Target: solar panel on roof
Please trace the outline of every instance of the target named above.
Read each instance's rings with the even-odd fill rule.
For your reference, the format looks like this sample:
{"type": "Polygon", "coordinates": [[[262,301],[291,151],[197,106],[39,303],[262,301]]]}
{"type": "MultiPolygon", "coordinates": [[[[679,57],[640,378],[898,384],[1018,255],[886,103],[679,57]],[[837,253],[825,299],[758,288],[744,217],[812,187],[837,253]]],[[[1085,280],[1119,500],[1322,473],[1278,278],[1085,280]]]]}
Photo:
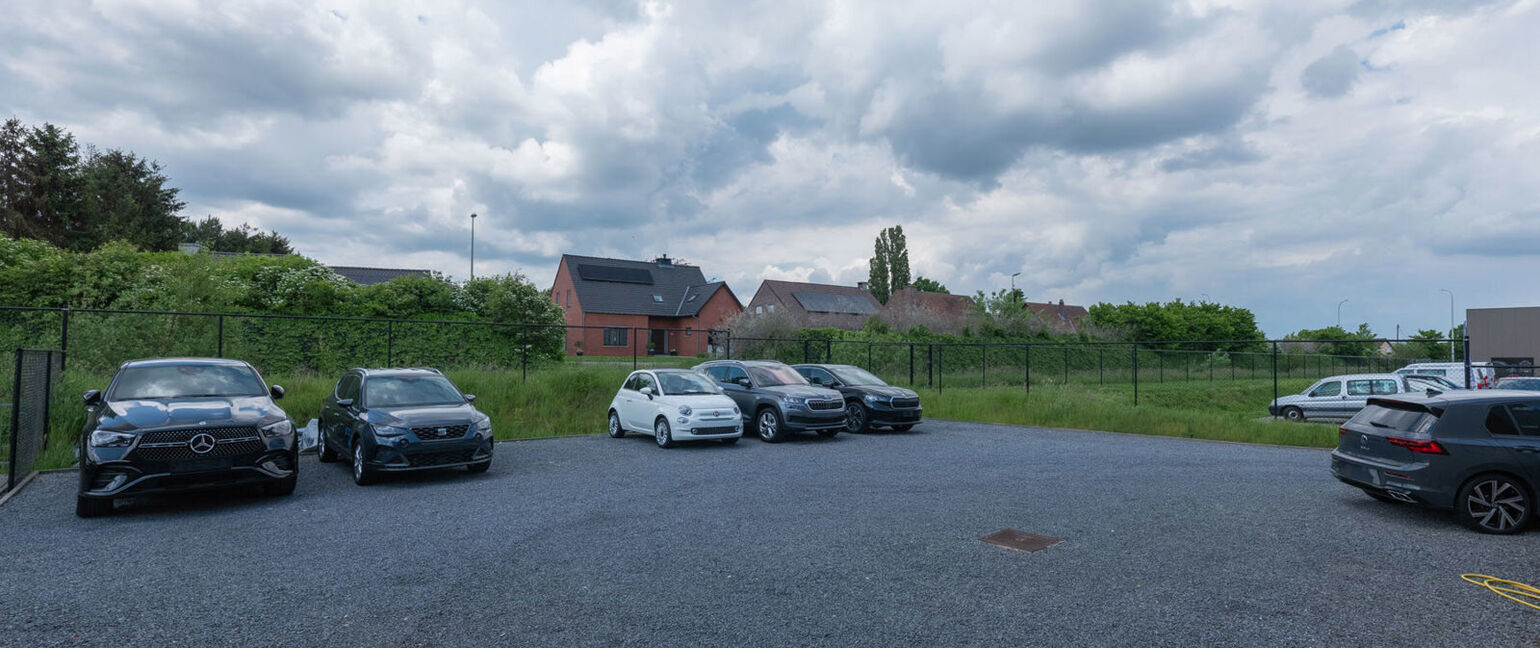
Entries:
{"type": "Polygon", "coordinates": [[[589,281],[600,281],[624,283],[649,284],[654,284],[652,274],[648,270],[637,268],[631,268],[585,264],[581,264],[576,268],[581,279],[589,281]]]}
{"type": "Polygon", "coordinates": [[[810,292],[793,292],[792,295],[807,312],[834,313],[847,313],[869,315],[875,314],[879,311],[865,298],[853,295],[810,292]]]}

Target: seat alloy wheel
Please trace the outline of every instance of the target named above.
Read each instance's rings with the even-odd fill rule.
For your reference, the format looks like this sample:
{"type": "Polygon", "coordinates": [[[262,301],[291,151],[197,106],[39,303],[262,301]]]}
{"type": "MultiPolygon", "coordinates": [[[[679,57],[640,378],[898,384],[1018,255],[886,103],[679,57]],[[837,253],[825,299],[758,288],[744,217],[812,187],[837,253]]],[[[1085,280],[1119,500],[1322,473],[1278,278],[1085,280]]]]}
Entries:
{"type": "Polygon", "coordinates": [[[1467,526],[1483,533],[1507,534],[1522,531],[1531,519],[1533,503],[1530,493],[1524,485],[1503,475],[1485,475],[1468,482],[1459,495],[1457,509],[1461,514],[1461,521],[1467,526]]]}

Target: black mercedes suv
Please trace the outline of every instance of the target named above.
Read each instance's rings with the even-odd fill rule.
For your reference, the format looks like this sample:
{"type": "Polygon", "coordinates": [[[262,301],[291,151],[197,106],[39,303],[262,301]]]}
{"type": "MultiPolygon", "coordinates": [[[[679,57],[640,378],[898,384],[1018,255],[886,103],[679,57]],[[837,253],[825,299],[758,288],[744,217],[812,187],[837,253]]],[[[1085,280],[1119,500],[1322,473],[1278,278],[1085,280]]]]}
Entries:
{"type": "Polygon", "coordinates": [[[463,394],[435,368],[407,369],[354,369],[346,372],[323,402],[318,421],[319,433],[318,459],[322,462],[335,462],[340,455],[349,458],[355,482],[362,486],[375,482],[379,473],[466,466],[472,472],[485,472],[493,459],[493,433],[489,417],[472,406],[474,395],[463,394]]]}
{"type": "Polygon", "coordinates": [[[274,401],[284,395],[279,385],[267,386],[255,369],[245,362],[224,359],[170,358],[131,361],[121,366],[105,391],[89,390],[82,396],[88,413],[79,448],[80,464],[76,511],[82,518],[112,512],[115,497],[260,483],[270,495],[292,494],[297,481],[297,443],[294,423],[274,401]]]}
{"type": "Polygon", "coordinates": [[[746,431],[751,425],[763,441],[774,443],[784,441],[791,432],[812,431],[825,438],[833,437],[846,427],[844,400],[838,392],[812,385],[791,367],[778,361],[742,361],[724,360],[704,363],[694,368],[710,376],[722,385],[724,393],[735,401],[744,416],[746,431]]]}
{"type": "Polygon", "coordinates": [[[792,367],[814,384],[840,391],[846,402],[847,431],[864,432],[875,426],[885,426],[901,432],[910,429],[921,421],[922,411],[918,394],[908,389],[892,386],[868,371],[851,365],[825,364],[799,364],[792,367]]]}

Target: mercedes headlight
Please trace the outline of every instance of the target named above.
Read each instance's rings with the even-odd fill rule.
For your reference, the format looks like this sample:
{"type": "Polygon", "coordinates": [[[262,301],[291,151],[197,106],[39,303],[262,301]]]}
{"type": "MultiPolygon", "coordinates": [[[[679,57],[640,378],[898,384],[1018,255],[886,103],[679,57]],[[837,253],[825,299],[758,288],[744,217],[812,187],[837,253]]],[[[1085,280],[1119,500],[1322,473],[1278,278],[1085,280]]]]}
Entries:
{"type": "Polygon", "coordinates": [[[264,437],[270,438],[283,436],[290,434],[294,431],[294,424],[290,421],[286,419],[260,428],[260,434],[264,437]]]}
{"type": "Polygon", "coordinates": [[[124,447],[132,444],[135,436],[127,433],[103,430],[94,430],[90,436],[90,445],[94,447],[124,447]]]}
{"type": "Polygon", "coordinates": [[[677,409],[681,415],[688,416],[692,414],[693,410],[692,408],[686,405],[682,405],[677,409]]]}
{"type": "Polygon", "coordinates": [[[374,433],[377,437],[396,437],[404,435],[407,431],[405,428],[389,426],[377,425],[373,427],[374,433]]]}

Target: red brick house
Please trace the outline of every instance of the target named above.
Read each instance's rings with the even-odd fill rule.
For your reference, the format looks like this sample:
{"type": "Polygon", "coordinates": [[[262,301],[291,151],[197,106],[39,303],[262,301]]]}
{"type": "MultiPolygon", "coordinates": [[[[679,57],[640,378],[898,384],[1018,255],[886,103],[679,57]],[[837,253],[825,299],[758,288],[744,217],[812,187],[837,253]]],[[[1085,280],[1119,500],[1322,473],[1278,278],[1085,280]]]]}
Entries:
{"type": "Polygon", "coordinates": [[[883,317],[891,325],[902,331],[907,331],[914,326],[919,325],[932,332],[953,334],[961,332],[967,324],[969,314],[976,304],[972,298],[964,295],[920,291],[909,285],[892,293],[883,310],[883,317]]]}
{"type": "Polygon", "coordinates": [[[858,330],[864,327],[867,321],[881,312],[882,305],[863,285],[847,286],[773,280],[764,280],[748,306],[751,312],[757,315],[780,313],[790,313],[811,326],[858,330]]]}
{"type": "Polygon", "coordinates": [[[722,328],[726,319],[742,311],[742,304],[724,282],[707,282],[698,266],[677,264],[665,256],[649,261],[635,261],[563,254],[551,291],[552,299],[563,310],[566,324],[588,328],[568,328],[566,353],[600,356],[655,355],[695,355],[711,351],[710,331],[722,328]]]}
{"type": "Polygon", "coordinates": [[[1051,330],[1058,333],[1078,333],[1083,319],[1089,314],[1085,307],[1077,305],[1066,305],[1062,299],[1055,303],[1024,302],[1023,308],[1032,312],[1051,330]]]}

